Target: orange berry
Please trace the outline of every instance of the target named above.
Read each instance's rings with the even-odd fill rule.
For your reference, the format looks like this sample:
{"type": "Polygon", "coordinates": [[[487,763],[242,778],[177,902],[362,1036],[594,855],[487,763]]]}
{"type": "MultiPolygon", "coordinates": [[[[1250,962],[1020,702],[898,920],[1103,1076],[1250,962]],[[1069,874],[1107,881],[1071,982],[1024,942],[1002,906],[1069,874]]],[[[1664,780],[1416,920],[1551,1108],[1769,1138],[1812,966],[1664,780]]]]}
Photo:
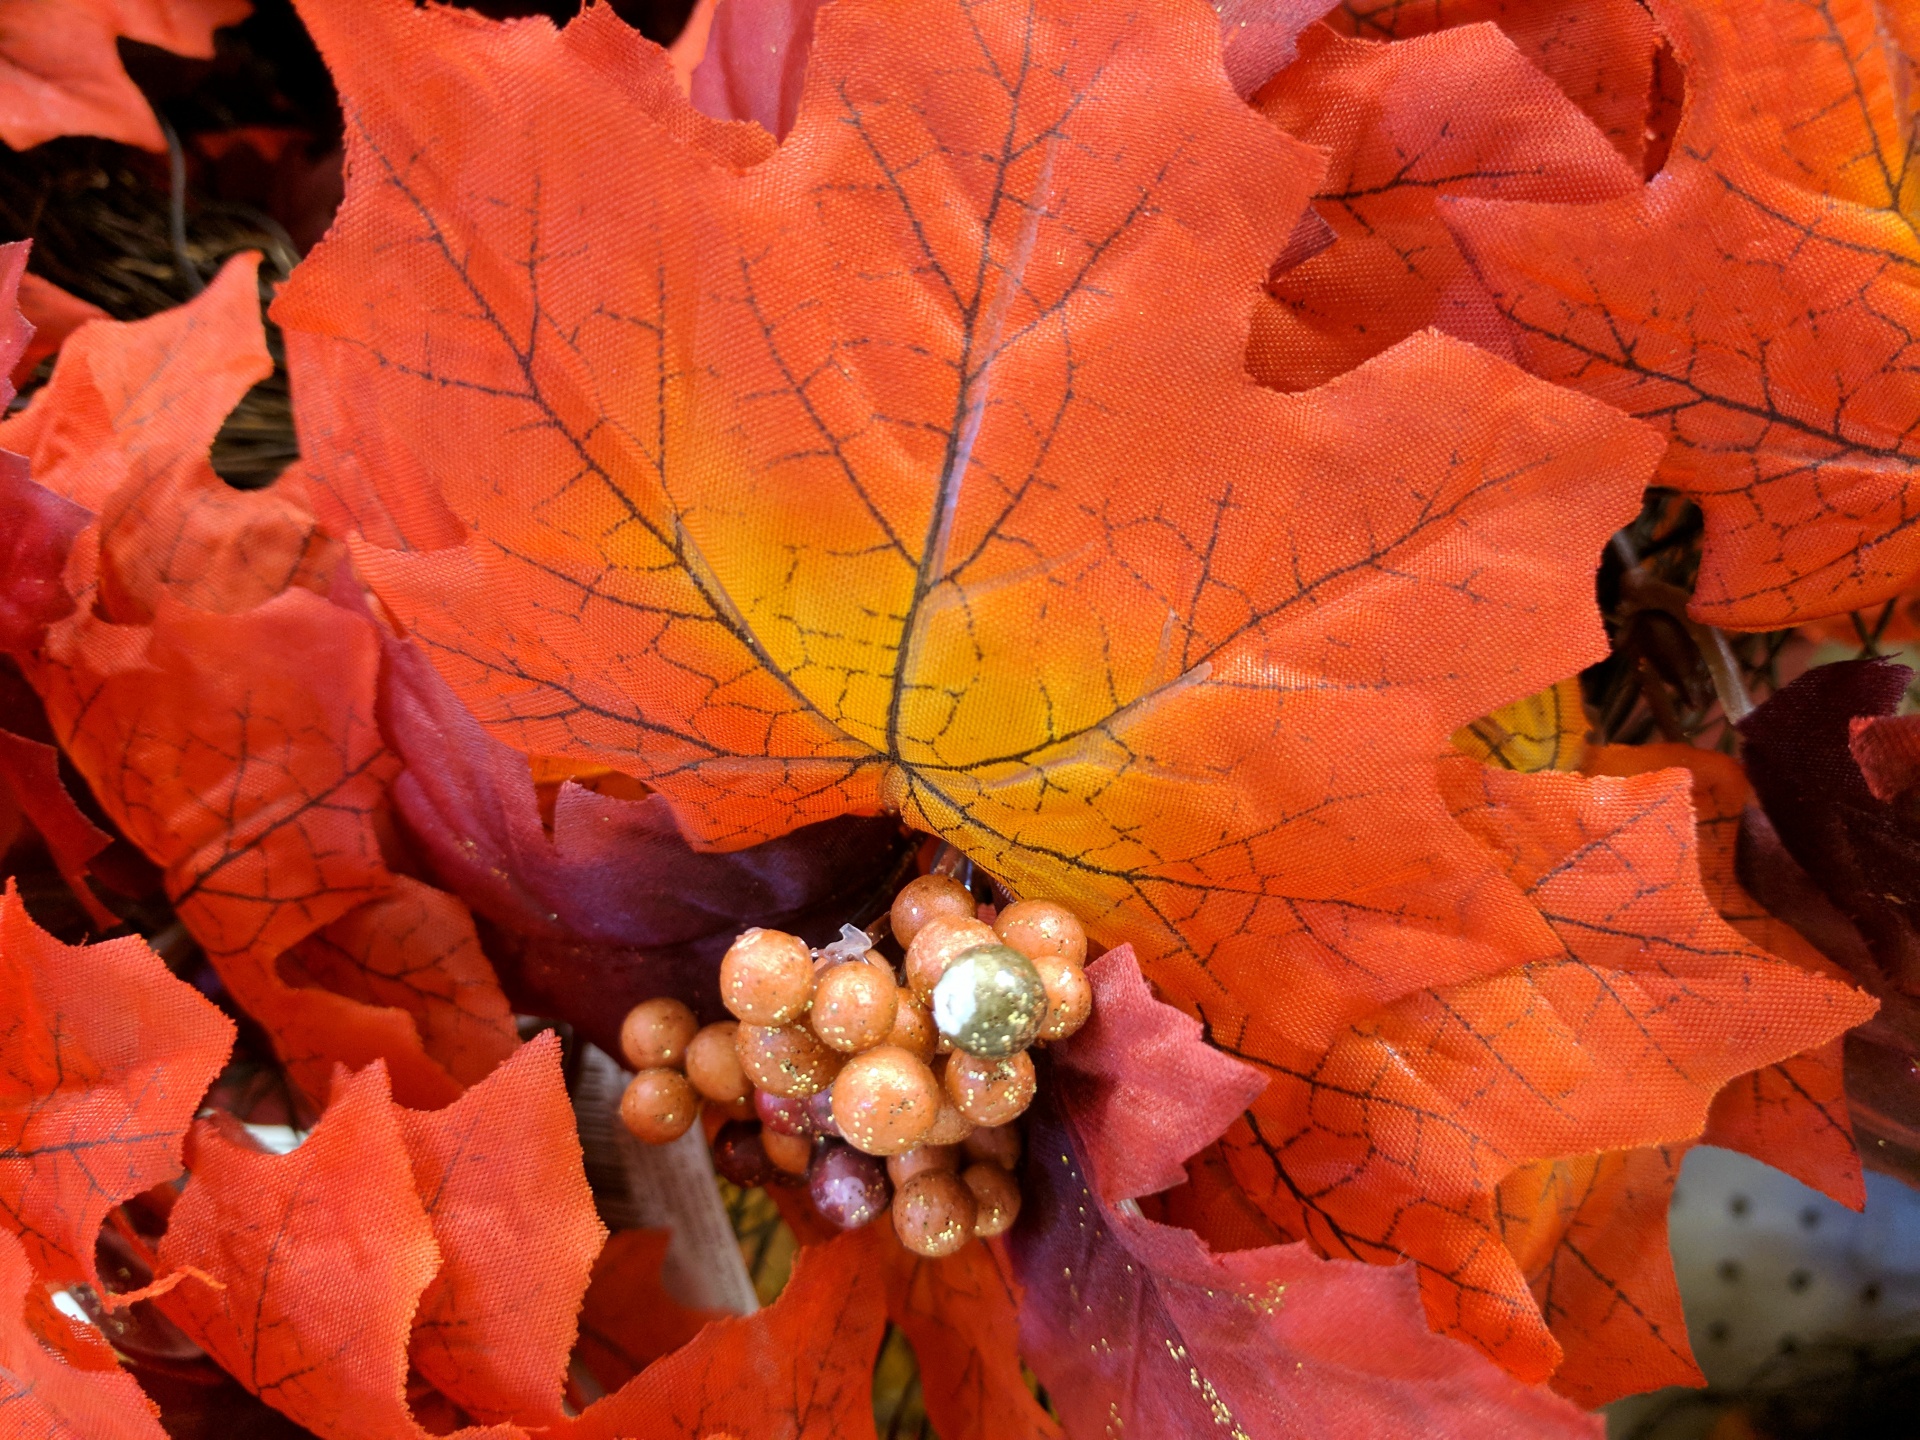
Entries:
{"type": "Polygon", "coordinates": [[[1025,1051],[1002,1058],[979,1057],[958,1050],[948,1058],[943,1086],[957,1108],[976,1125],[996,1126],[1006,1124],[1025,1111],[1035,1095],[1036,1085],[1035,1067],[1025,1051]]]}
{"type": "Polygon", "coordinates": [[[928,920],[938,916],[970,919],[976,917],[977,907],[971,893],[950,876],[931,874],[917,877],[902,888],[893,902],[890,914],[891,932],[902,947],[908,946],[928,920]]]}
{"type": "Polygon", "coordinates": [[[832,966],[817,979],[809,1022],[815,1033],[829,1046],[846,1054],[866,1050],[885,1041],[894,1024],[899,1005],[899,991],[890,969],[858,961],[832,966]]]}
{"type": "Polygon", "coordinates": [[[897,1006],[893,1024],[883,1043],[905,1049],[915,1054],[924,1061],[930,1061],[935,1054],[938,1039],[928,1007],[910,991],[896,988],[897,1006]]]}
{"type": "Polygon", "coordinates": [[[679,1071],[665,1068],[641,1070],[627,1086],[620,1100],[620,1117],[631,1133],[650,1144],[663,1144],[677,1139],[691,1127],[699,1113],[699,1103],[693,1087],[679,1071]]]}
{"type": "Polygon", "coordinates": [[[805,1175],[811,1161],[813,1145],[808,1139],[782,1134],[762,1127],[761,1142],[767,1157],[776,1168],[790,1175],[805,1175]]]}
{"type": "Polygon", "coordinates": [[[813,994],[814,968],[811,951],[804,941],[784,932],[755,928],[741,933],[723,957],[720,969],[721,996],[728,1009],[743,1022],[764,1026],[784,1025],[804,1013],[813,994]]]}
{"type": "Polygon", "coordinates": [[[974,1233],[984,1239],[1001,1234],[1011,1227],[1020,1210],[1021,1196],[1017,1180],[1006,1170],[991,1163],[982,1162],[971,1165],[961,1172],[961,1179],[973,1195],[976,1205],[974,1233]]]}
{"type": "Polygon", "coordinates": [[[1046,995],[1046,1010],[1036,1039],[1051,1042],[1062,1040],[1077,1032],[1091,1016],[1093,1005],[1093,991],[1084,968],[1058,956],[1040,956],[1031,961],[1039,976],[1046,995]]]}
{"type": "Polygon", "coordinates": [[[636,1071],[659,1068],[680,1068],[684,1066],[686,1048],[699,1028],[695,1015],[685,1004],[669,997],[660,997],[635,1005],[624,1019],[620,1034],[620,1047],[629,1067],[636,1071]]]}
{"type": "Polygon", "coordinates": [[[1036,962],[1044,956],[1054,956],[1077,966],[1085,965],[1088,938],[1079,919],[1059,904],[1044,900],[1022,900],[1008,906],[997,914],[993,927],[1004,943],[1036,962]]]}
{"type": "Polygon", "coordinates": [[[902,1244],[915,1253],[932,1258],[953,1254],[972,1239],[977,1210],[973,1191],[951,1170],[937,1169],[922,1172],[897,1191],[892,1206],[893,1224],[902,1244]]]}
{"type": "Polygon", "coordinates": [[[844,1058],[824,1045],[805,1024],[794,1023],[778,1026],[740,1025],[735,1038],[735,1049],[742,1071],[758,1087],[773,1094],[790,1098],[810,1096],[831,1084],[844,1058]]]}
{"type": "Polygon", "coordinates": [[[1010,1172],[1017,1163],[1021,1152],[1021,1136],[1017,1126],[1008,1124],[996,1126],[975,1127],[962,1143],[966,1155],[972,1160],[992,1163],[1010,1172]]]}
{"type": "Polygon", "coordinates": [[[919,999],[926,1003],[945,970],[962,954],[970,950],[999,943],[992,927],[976,919],[936,916],[927,921],[906,950],[905,971],[908,986],[919,999]]]}
{"type": "Polygon", "coordinates": [[[929,1169],[957,1170],[959,1161],[959,1148],[949,1145],[935,1145],[923,1143],[909,1149],[887,1157],[885,1162],[889,1178],[896,1188],[903,1186],[915,1176],[929,1169]]]}
{"type": "Polygon", "coordinates": [[[706,1026],[697,1032],[687,1046],[685,1058],[686,1074],[693,1087],[705,1098],[732,1111],[751,1103],[752,1087],[737,1058],[736,1045],[737,1023],[726,1021],[706,1026]]]}
{"type": "Polygon", "coordinates": [[[940,1109],[941,1090],[930,1069],[913,1054],[897,1047],[879,1046],[850,1059],[833,1084],[832,1117],[845,1139],[861,1150],[873,1155],[892,1155],[910,1148],[923,1139],[940,1109]]]}

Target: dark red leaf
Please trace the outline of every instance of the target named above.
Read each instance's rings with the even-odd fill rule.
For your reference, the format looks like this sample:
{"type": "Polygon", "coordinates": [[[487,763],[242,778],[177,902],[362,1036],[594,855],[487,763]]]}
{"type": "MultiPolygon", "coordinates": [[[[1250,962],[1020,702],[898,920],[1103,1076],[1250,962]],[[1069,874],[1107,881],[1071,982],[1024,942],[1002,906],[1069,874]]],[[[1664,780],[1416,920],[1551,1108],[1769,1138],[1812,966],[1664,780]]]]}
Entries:
{"type": "Polygon", "coordinates": [[[745,850],[721,854],[696,851],[685,841],[664,798],[625,799],[565,782],[557,792],[549,828],[543,821],[528,758],[489,735],[412,643],[389,639],[382,699],[382,726],[406,767],[391,788],[398,811],[436,878],[502,931],[503,979],[525,1010],[566,1019],[611,1052],[617,1052],[617,1026],[631,1004],[665,993],[681,998],[711,1019],[719,1019],[716,972],[720,954],[746,924],[773,925],[824,943],[847,921],[878,909],[904,847],[898,824],[885,818],[850,817],[822,823],[745,850]]]}
{"type": "Polygon", "coordinates": [[[1102,1197],[1112,1202],[1170,1189],[1186,1180],[1185,1160],[1218,1137],[1267,1088],[1267,1075],[1206,1044],[1199,1021],[1155,999],[1128,944],[1108,952],[1087,968],[1094,992],[1093,1016],[1080,1032],[1054,1050],[1053,1076],[1085,1142],[1085,1165],[1102,1197]]]}
{"type": "Polygon", "coordinates": [[[1545,1389],[1522,1385],[1473,1350],[1428,1330],[1411,1269],[1321,1259],[1302,1243],[1213,1255],[1190,1233],[1107,1205],[1083,1179],[1081,1132],[1054,1107],[1044,1091],[1030,1124],[1030,1159],[1024,1169],[1025,1206],[1009,1242],[1023,1291],[1021,1348],[1050,1395],[1070,1435],[1124,1434],[1146,1440],[1226,1433],[1262,1440],[1308,1435],[1333,1440],[1469,1437],[1599,1437],[1601,1425],[1545,1389]]]}
{"type": "MultiPolygon", "coordinates": [[[[1913,673],[1903,666],[1869,659],[1817,667],[1776,694],[1740,724],[1748,773],[1778,841],[1835,916],[1813,911],[1795,894],[1793,869],[1756,856],[1751,884],[1761,901],[1800,927],[1882,1003],[1879,1015],[1848,1038],[1846,1070],[1852,1117],[1865,1163],[1920,1185],[1920,973],[1920,937],[1910,916],[1920,897],[1920,818],[1907,805],[1878,797],[1854,752],[1856,720],[1892,715],[1913,673]]],[[[1882,790],[1893,791],[1900,779],[1893,754],[1897,729],[1876,740],[1867,725],[1859,743],[1882,790]]]]}

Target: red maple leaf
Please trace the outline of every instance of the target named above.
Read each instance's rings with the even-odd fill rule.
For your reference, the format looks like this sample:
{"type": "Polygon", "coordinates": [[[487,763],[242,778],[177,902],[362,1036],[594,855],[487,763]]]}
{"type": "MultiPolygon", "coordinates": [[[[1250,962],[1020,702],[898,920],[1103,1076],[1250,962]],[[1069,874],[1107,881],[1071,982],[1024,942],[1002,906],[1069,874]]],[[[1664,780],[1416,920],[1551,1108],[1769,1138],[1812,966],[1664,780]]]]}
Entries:
{"type": "Polygon", "coordinates": [[[165,1440],[166,1434],[134,1379],[117,1369],[79,1369],[53,1355],[21,1317],[37,1278],[21,1244],[12,1234],[0,1233],[0,1408],[10,1440],[165,1440]]]}
{"type": "Polygon", "coordinates": [[[1880,602],[1909,587],[1920,564],[1908,479],[1914,461],[1913,292],[1906,278],[1920,258],[1911,227],[1907,39],[1874,5],[1711,0],[1653,4],[1687,73],[1687,101],[1667,164],[1640,194],[1589,206],[1460,199],[1443,202],[1442,214],[1516,331],[1527,368],[1662,424],[1672,441],[1660,477],[1698,502],[1707,517],[1706,547],[1692,609],[1702,620],[1739,629],[1769,629],[1880,602]]]}
{"type": "Polygon", "coordinates": [[[213,30],[242,21],[251,11],[250,0],[61,0],[55,5],[32,0],[0,0],[0,141],[19,150],[62,135],[94,135],[156,151],[167,148],[158,120],[120,63],[115,41],[123,38],[198,57],[214,56],[213,30]]]}
{"type": "MultiPolygon", "coordinates": [[[[191,1184],[174,1208],[158,1253],[163,1265],[192,1266],[209,1280],[189,1280],[162,1300],[168,1314],[245,1386],[276,1408],[327,1436],[386,1440],[423,1434],[407,1404],[408,1361],[467,1413],[555,1422],[578,1303],[604,1232],[594,1214],[552,1037],[530,1044],[446,1110],[424,1115],[394,1106],[381,1066],[340,1078],[329,1109],[299,1147],[286,1156],[261,1153],[231,1123],[204,1122],[194,1131],[191,1184]]],[[[525,1437],[519,1426],[503,1425],[472,1434],[525,1437]]]]}
{"type": "Polygon", "coordinates": [[[195,989],[174,977],[141,939],[130,937],[85,947],[68,947],[34,925],[10,880],[0,901],[0,1056],[0,1225],[21,1238],[33,1268],[44,1279],[85,1282],[105,1292],[95,1268],[95,1245],[104,1217],[120,1202],[180,1173],[183,1136],[209,1084],[226,1060],[235,1033],[232,1024],[195,989]]]}
{"type": "Polygon", "coordinates": [[[191,304],[135,323],[96,322],[67,343],[51,381],[25,413],[0,425],[0,443],[25,453],[34,478],[15,487],[43,510],[63,502],[96,516],[85,538],[70,533],[62,560],[68,612],[21,659],[63,748],[121,831],[165,870],[169,896],[239,1002],[268,1028],[299,1083],[323,1095],[332,1063],[387,1060],[404,1099],[443,1104],[501,1060],[515,1043],[510,1014],[460,902],[390,871],[380,849],[388,785],[397,767],[375,721],[381,635],[366,613],[321,598],[333,583],[336,555],[302,504],[298,478],[263,491],[234,491],[212,472],[207,451],[224,416],[270,367],[257,311],[256,257],[241,256],[191,304]]]}

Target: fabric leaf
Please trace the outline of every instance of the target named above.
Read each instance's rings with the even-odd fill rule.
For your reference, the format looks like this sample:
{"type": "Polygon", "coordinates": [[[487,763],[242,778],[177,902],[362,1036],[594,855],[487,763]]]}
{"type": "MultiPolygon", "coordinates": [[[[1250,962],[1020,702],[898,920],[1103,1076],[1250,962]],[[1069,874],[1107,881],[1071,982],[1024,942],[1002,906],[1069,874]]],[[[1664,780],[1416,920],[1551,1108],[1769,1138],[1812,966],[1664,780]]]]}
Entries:
{"type": "Polygon", "coordinates": [[[729,1434],[761,1440],[875,1440],[871,1393],[873,1364],[881,1343],[885,1317],[875,1231],[865,1228],[801,1250],[779,1300],[750,1317],[723,1317],[704,1327],[692,1342],[655,1363],[618,1391],[544,1433],[557,1440],[673,1440],[729,1434]]]}
{"type": "Polygon", "coordinates": [[[1706,1382],[1693,1358],[1668,1243],[1667,1215],[1684,1147],[1647,1147],[1578,1158],[1537,1162],[1513,1172],[1500,1184],[1497,1203],[1501,1238],[1528,1280],[1545,1322],[1555,1335],[1567,1337],[1565,1358],[1553,1377],[1553,1388],[1582,1405],[1596,1407],[1625,1395],[1668,1385],[1699,1385],[1706,1382]]]}
{"type": "Polygon", "coordinates": [[[538,1425],[556,1421],[582,1293],[606,1234],[594,1211],[571,1107],[561,1075],[558,1037],[551,1031],[542,1034],[443,1111],[400,1113],[400,1130],[443,1262],[414,1316],[410,1354],[417,1369],[471,1415],[538,1425]]]}
{"type": "Polygon", "coordinates": [[[1390,44],[1346,39],[1318,27],[1304,40],[1301,56],[1255,96],[1255,107],[1291,135],[1329,149],[1329,165],[1313,204],[1337,237],[1328,250],[1272,278],[1254,319],[1248,367],[1262,382],[1284,390],[1302,390],[1338,375],[1430,325],[1511,358],[1517,354],[1506,322],[1467,266],[1438,212],[1443,196],[1581,203],[1639,192],[1639,176],[1583,113],[1494,25],[1480,24],[1390,44]]]}
{"type": "Polygon", "coordinates": [[[1650,85],[1660,33],[1654,17],[1640,0],[1344,0],[1327,14],[1326,23],[1343,34],[1371,41],[1405,41],[1449,29],[1491,22],[1575,104],[1579,106],[1627,161],[1640,165],[1648,148],[1650,85]]]}
{"type": "Polygon", "coordinates": [[[1062,1429],[1040,1406],[1026,1382],[1018,1349],[1019,1297],[999,1248],[986,1244],[970,1244],[954,1255],[933,1261],[907,1251],[885,1227],[877,1227],[884,1259],[888,1315],[912,1343],[926,1416],[942,1440],[1061,1440],[1062,1429]]]}
{"type": "MultiPolygon", "coordinates": [[[[326,1440],[397,1440],[424,1435],[407,1407],[406,1391],[408,1335],[415,1309],[442,1262],[432,1223],[415,1188],[413,1167],[383,1069],[375,1065],[339,1084],[332,1103],[302,1144],[286,1156],[261,1153],[239,1131],[204,1121],[195,1129],[190,1160],[193,1179],[175,1206],[158,1252],[163,1265],[193,1266],[220,1286],[190,1278],[158,1301],[167,1314],[247,1389],[326,1440]]],[[[516,1431],[485,1432],[508,1440],[516,1431]]]]}
{"type": "Polygon", "coordinates": [[[0,1410],[10,1440],[167,1440],[154,1412],[133,1377],[117,1369],[81,1370],[59,1359],[38,1340],[23,1318],[23,1310],[36,1277],[21,1242],[11,1234],[0,1232],[0,1410]]]}
{"type": "Polygon", "coordinates": [[[207,450],[227,412],[270,366],[258,313],[257,256],[239,256],[192,303],[131,324],[95,322],[67,344],[51,380],[24,414],[0,424],[0,441],[28,453],[36,487],[98,515],[61,569],[70,609],[21,660],[62,747],[123,833],[164,869],[169,897],[239,1003],[268,1029],[298,1085],[324,1096],[332,1064],[387,1060],[398,1094],[414,1104],[444,1104],[510,1053],[518,1037],[463,905],[389,871],[382,852],[387,786],[397,768],[375,717],[381,639],[370,615],[329,601],[337,555],[319,535],[296,481],[245,493],[228,488],[211,470],[207,450]]]}
{"type": "Polygon", "coordinates": [[[1462,757],[1441,762],[1458,815],[1488,845],[1551,928],[1558,951],[1499,977],[1432,988],[1357,1022],[1322,1055],[1291,1062],[1269,1047],[1215,1040],[1280,1070],[1254,1115],[1251,1142],[1232,1147],[1236,1173],[1271,1214],[1335,1254],[1409,1253],[1421,1261],[1421,1289],[1435,1323],[1480,1345],[1519,1375],[1545,1380],[1564,1350],[1538,1314],[1517,1261],[1497,1239],[1495,1188],[1511,1171],[1539,1160],[1688,1139],[1701,1133],[1712,1097],[1728,1080],[1830,1040],[1873,1012],[1866,996],[1760,952],[1718,918],[1699,885],[1686,775],[1668,771],[1621,781],[1487,769],[1462,757]],[[1472,1057],[1499,1056],[1489,1068],[1472,1057]]]}
{"type": "MultiPolygon", "coordinates": [[[[1838,1040],[1734,1080],[1714,1099],[1703,1143],[1742,1151],[1857,1210],[1866,1203],[1862,1175],[1844,1090],[1844,1044],[1838,1040]]],[[[1786,923],[1767,912],[1738,881],[1736,837],[1753,793],[1739,762],[1730,756],[1680,744],[1599,747],[1588,754],[1584,766],[1589,773],[1624,776],[1677,765],[1691,772],[1691,795],[1696,821],[1702,884],[1714,909],[1746,938],[1772,955],[1811,971],[1843,979],[1847,975],[1786,923]]]]}
{"type": "Polygon", "coordinates": [[[1185,1160],[1215,1139],[1259,1097],[1268,1084],[1265,1074],[1207,1045],[1197,1020],[1155,999],[1128,945],[1105,953],[1086,970],[1094,992],[1093,1016],[1075,1036],[1055,1048],[1051,1074],[1082,1130],[1087,1171],[1104,1200],[1119,1201],[1166,1190],[1186,1180],[1185,1160]]]}
{"type": "Polygon", "coordinates": [[[631,1005],[666,993],[713,1019],[722,1019],[715,976],[720,954],[749,923],[785,929],[819,944],[837,937],[841,923],[873,906],[904,849],[897,825],[884,818],[842,817],[727,855],[695,851],[681,834],[664,797],[624,798],[563,782],[544,812],[528,758],[488,735],[414,644],[386,640],[380,715],[384,732],[405,767],[390,789],[397,814],[437,881],[495,926],[492,955],[521,1010],[567,1020],[609,1053],[618,1053],[618,1025],[631,1005]]]}
{"type": "Polygon", "coordinates": [[[192,987],[175,978],[141,939],[131,937],[78,948],[63,945],[32,922],[10,880],[0,901],[0,1030],[5,1036],[0,1067],[0,1226],[21,1237],[34,1270],[47,1279],[83,1281],[104,1292],[95,1268],[95,1243],[105,1216],[120,1201],[179,1174],[183,1137],[206,1089],[225,1062],[235,1034],[231,1022],[192,987]]]}
{"type": "Polygon", "coordinates": [[[0,0],[0,141],[19,150],[62,135],[93,135],[159,152],[167,147],[156,118],[120,63],[115,41],[120,37],[199,57],[213,56],[213,29],[239,22],[251,12],[250,0],[61,0],[55,5],[32,0],[0,0]]]}
{"type": "Polygon", "coordinates": [[[1911,227],[1906,58],[1874,5],[1678,0],[1654,5],[1687,73],[1688,99],[1666,168],[1639,194],[1584,207],[1468,198],[1442,201],[1442,214],[1515,329],[1527,368],[1661,423],[1672,439],[1660,480],[1689,494],[1704,510],[1708,537],[1692,608],[1697,618],[1733,629],[1771,629],[1880,602],[1905,590],[1920,569],[1920,545],[1907,498],[1920,398],[1908,359],[1917,303],[1909,277],[1920,256],[1911,227]]]}
{"type": "Polygon", "coordinates": [[[1469,1349],[1426,1329],[1410,1271],[1319,1258],[1303,1243],[1212,1255],[1191,1233],[1109,1206],[1083,1178],[1078,1128],[1062,1118],[1045,1090],[1030,1123],[1023,1212],[1008,1240],[1023,1291],[1021,1346],[1073,1436],[1123,1432],[1157,1440],[1222,1431],[1258,1440],[1309,1434],[1343,1440],[1523,1434],[1542,1437],[1600,1437],[1602,1425],[1549,1392],[1523,1385],[1469,1349]]]}

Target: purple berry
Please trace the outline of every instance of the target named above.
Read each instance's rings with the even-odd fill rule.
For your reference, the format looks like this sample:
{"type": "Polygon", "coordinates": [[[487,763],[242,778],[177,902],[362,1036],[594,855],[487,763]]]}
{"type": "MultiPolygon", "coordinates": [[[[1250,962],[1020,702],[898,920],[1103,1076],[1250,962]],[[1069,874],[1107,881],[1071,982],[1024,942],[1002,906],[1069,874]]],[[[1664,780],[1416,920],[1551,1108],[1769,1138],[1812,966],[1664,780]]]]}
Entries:
{"type": "Polygon", "coordinates": [[[777,1134],[800,1138],[812,1138],[817,1132],[814,1123],[809,1099],[780,1097],[763,1090],[756,1090],[754,1096],[755,1111],[765,1128],[777,1134]]]}
{"type": "Polygon", "coordinates": [[[762,1144],[759,1125],[738,1120],[725,1123],[713,1138],[711,1153],[715,1169],[723,1178],[743,1189],[765,1185],[774,1170],[762,1144]]]}
{"type": "Polygon", "coordinates": [[[814,1134],[835,1138],[844,1138],[832,1115],[832,1087],[830,1086],[808,1098],[806,1102],[814,1134]]]}
{"type": "Polygon", "coordinates": [[[891,1187],[883,1161],[839,1142],[828,1141],[817,1152],[809,1173],[809,1191],[816,1211],[830,1223],[844,1230],[862,1227],[886,1212],[891,1200],[891,1187]]]}

